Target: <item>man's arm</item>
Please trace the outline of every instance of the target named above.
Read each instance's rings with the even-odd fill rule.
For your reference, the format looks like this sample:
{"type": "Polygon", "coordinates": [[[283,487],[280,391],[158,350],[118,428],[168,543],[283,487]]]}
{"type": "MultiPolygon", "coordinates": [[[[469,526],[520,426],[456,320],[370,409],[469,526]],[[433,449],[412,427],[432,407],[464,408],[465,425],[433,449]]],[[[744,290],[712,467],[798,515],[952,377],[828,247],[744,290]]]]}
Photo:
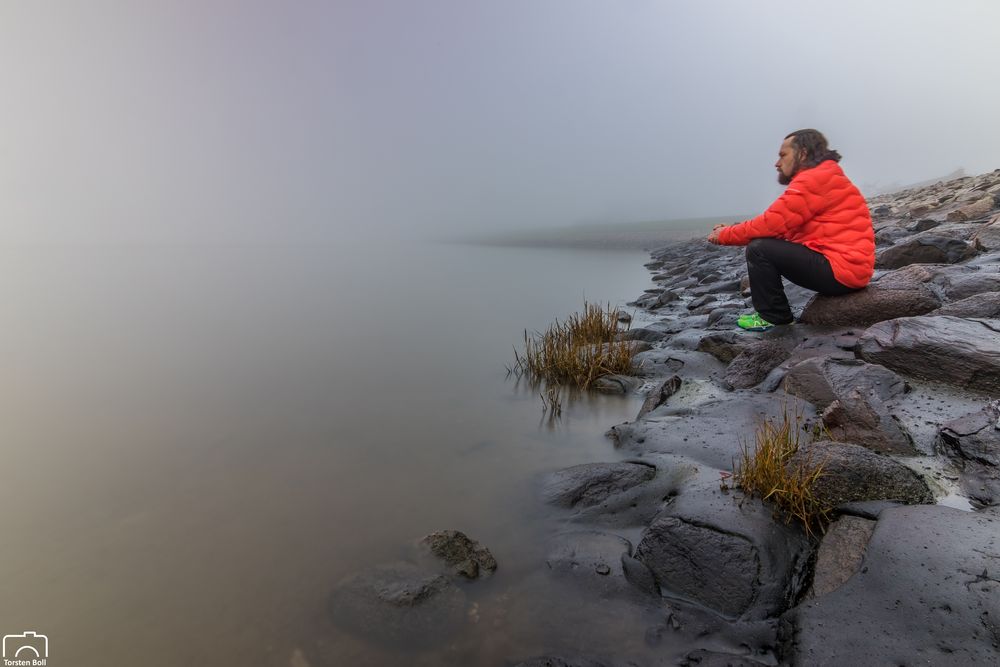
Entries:
{"type": "Polygon", "coordinates": [[[750,220],[718,230],[715,242],[710,236],[708,241],[726,245],[745,245],[755,238],[785,238],[788,232],[814,217],[821,203],[821,197],[812,193],[809,186],[814,185],[808,175],[809,170],[794,180],[780,197],[762,214],[750,220]]]}

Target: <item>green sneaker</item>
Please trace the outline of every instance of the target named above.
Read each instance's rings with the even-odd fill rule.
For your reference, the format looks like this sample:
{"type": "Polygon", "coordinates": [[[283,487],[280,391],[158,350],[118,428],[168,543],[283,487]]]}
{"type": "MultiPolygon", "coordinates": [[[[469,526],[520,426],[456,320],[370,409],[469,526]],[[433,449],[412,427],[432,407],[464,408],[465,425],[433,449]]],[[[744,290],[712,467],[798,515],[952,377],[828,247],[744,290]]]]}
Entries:
{"type": "Polygon", "coordinates": [[[760,317],[759,313],[755,312],[751,314],[741,315],[736,322],[739,327],[748,331],[761,332],[772,329],[775,325],[767,321],[760,317]]]}

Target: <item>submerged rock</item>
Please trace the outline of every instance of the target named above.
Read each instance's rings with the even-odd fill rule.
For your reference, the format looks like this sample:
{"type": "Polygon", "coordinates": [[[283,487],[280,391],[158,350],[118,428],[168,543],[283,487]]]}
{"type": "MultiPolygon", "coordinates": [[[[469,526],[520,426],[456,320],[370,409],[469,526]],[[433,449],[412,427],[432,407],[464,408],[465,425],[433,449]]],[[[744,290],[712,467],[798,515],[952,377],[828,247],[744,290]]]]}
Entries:
{"type": "Polygon", "coordinates": [[[349,576],[340,582],[329,597],[327,607],[335,623],[344,629],[374,643],[398,647],[414,647],[423,648],[443,643],[461,628],[465,619],[465,595],[447,576],[431,573],[407,563],[380,566],[349,576]]]}
{"type": "Polygon", "coordinates": [[[427,548],[432,555],[440,559],[456,573],[470,579],[478,578],[481,573],[493,573],[497,568],[497,562],[491,552],[478,542],[472,540],[463,533],[455,530],[446,530],[432,533],[421,539],[420,545],[427,548]]]}
{"type": "Polygon", "coordinates": [[[655,467],[638,463],[617,462],[613,463],[591,463],[574,466],[548,474],[544,479],[543,496],[548,503],[567,508],[595,506],[605,501],[611,496],[617,494],[650,480],[656,475],[655,467]]]}

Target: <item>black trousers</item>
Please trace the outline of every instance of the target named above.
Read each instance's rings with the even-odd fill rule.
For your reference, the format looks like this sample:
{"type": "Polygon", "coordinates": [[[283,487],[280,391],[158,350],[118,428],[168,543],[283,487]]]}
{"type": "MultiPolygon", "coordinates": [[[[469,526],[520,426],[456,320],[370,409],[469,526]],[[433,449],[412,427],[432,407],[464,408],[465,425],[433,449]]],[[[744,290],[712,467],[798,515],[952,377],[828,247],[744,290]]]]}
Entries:
{"type": "Polygon", "coordinates": [[[839,283],[835,278],[829,262],[823,255],[800,244],[773,238],[756,238],[747,245],[746,255],[752,302],[755,309],[764,319],[773,324],[788,324],[794,321],[782,283],[782,277],[802,287],[830,296],[844,295],[857,290],[839,283]]]}

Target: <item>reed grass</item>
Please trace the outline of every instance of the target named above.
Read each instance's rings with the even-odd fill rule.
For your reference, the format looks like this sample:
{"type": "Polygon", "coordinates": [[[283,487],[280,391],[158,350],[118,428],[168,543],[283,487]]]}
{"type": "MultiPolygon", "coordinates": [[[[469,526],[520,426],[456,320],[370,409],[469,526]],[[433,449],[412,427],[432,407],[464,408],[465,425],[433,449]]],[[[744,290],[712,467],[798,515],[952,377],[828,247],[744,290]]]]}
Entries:
{"type": "Polygon", "coordinates": [[[733,474],[735,485],[751,496],[756,496],[775,504],[787,522],[798,521],[810,536],[816,531],[823,533],[830,520],[831,507],[813,493],[815,482],[822,476],[824,462],[813,461],[811,456],[792,464],[790,460],[799,449],[802,417],[798,414],[790,415],[787,406],[777,424],[766,418],[756,428],[752,449],[749,441],[742,442],[740,461],[733,474]]]}
{"type": "Polygon", "coordinates": [[[583,311],[572,315],[563,322],[557,320],[543,333],[524,331],[524,351],[514,350],[515,361],[508,371],[514,374],[527,376],[533,380],[565,385],[585,389],[590,388],[598,378],[611,374],[628,374],[633,371],[632,358],[634,347],[633,342],[619,340],[619,309],[610,305],[605,306],[584,302],[583,311]]]}

